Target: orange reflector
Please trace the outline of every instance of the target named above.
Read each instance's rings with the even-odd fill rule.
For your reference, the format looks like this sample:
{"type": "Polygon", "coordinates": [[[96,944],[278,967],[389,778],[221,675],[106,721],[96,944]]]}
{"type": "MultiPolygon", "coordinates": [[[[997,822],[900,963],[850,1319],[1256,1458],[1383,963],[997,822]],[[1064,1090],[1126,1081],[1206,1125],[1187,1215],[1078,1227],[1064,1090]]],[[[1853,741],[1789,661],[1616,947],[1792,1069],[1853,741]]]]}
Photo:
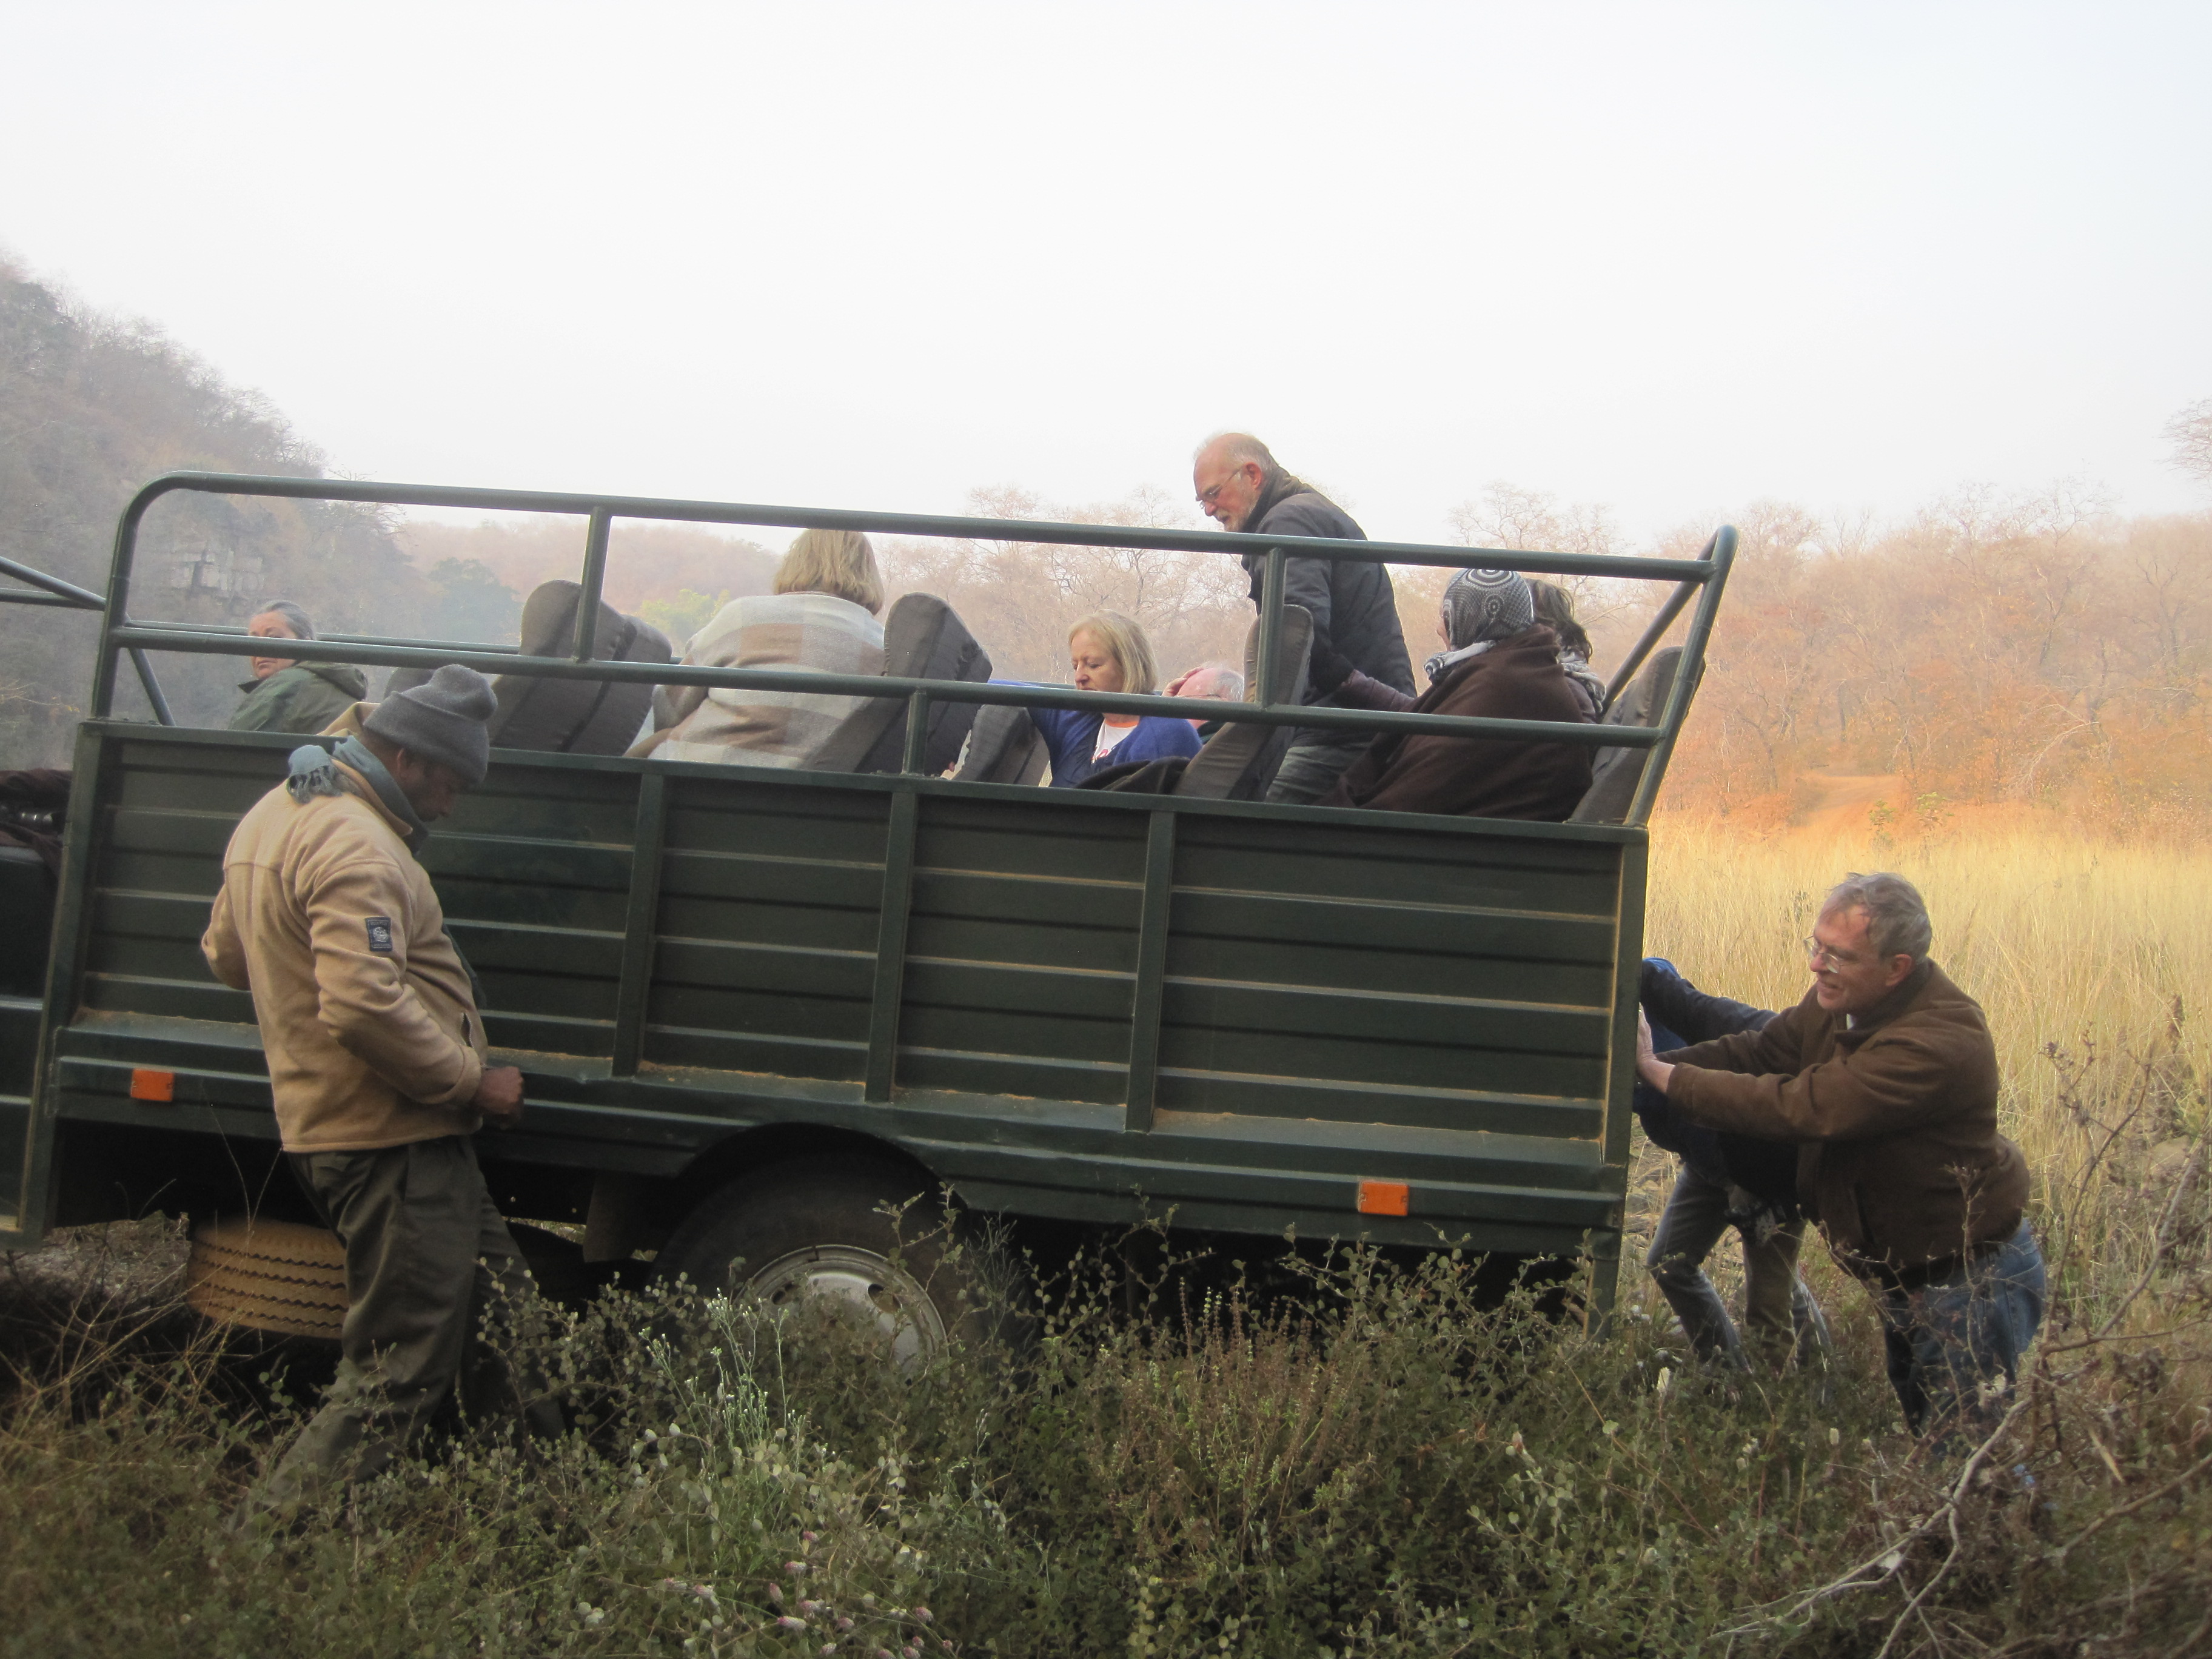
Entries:
{"type": "Polygon", "coordinates": [[[132,1099],[149,1102],[170,1103],[173,1102],[175,1078],[173,1072],[140,1068],[132,1071],[129,1094],[132,1099]]]}
{"type": "Polygon", "coordinates": [[[1364,1181],[1358,1184],[1357,1208],[1360,1213],[1402,1217],[1409,1213],[1409,1186],[1405,1182],[1364,1181]]]}

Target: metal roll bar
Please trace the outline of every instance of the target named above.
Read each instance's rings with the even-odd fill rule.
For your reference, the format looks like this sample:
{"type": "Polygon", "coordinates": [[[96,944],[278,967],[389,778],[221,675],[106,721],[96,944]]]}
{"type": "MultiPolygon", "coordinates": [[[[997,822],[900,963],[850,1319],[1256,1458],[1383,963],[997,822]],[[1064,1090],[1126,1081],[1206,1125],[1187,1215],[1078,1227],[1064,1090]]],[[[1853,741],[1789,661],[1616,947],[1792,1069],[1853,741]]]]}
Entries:
{"type": "Polygon", "coordinates": [[[152,503],[173,492],[563,514],[586,519],[586,542],[574,645],[567,656],[523,656],[516,647],[351,635],[286,642],[286,655],[301,659],[432,668],[451,661],[493,674],[906,698],[909,705],[906,770],[920,771],[931,701],[1188,717],[1188,700],[1048,687],[606,661],[592,654],[614,519],[783,527],[1261,556],[1261,629],[1252,702],[1224,718],[1271,726],[1539,740],[1653,750],[1626,822],[1646,818],[1702,669],[1704,653],[1735,549],[1735,532],[1723,526],[1695,560],[1447,547],[1427,544],[714,502],[659,498],[178,471],[152,480],[134,496],[118,521],[106,599],[3,559],[0,569],[42,592],[0,591],[0,600],[100,609],[104,624],[90,711],[94,719],[111,717],[120,659],[130,657],[162,724],[173,724],[144,653],[149,650],[246,656],[261,647],[237,628],[135,621],[128,610],[139,526],[152,503]],[[1631,726],[1357,710],[1267,701],[1279,652],[1287,562],[1292,557],[1455,568],[1480,568],[1673,581],[1677,585],[1608,686],[1608,705],[1632,680],[1673,622],[1696,599],[1681,662],[1658,724],[1631,726]]]}

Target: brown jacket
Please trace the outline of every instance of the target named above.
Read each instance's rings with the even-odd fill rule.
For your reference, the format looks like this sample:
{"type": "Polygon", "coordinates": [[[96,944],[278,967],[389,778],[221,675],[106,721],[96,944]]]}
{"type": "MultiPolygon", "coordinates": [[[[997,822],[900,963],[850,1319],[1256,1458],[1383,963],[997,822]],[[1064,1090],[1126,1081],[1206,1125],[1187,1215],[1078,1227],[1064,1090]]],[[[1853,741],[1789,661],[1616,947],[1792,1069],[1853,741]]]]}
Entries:
{"type": "MultiPolygon", "coordinates": [[[[1591,785],[1593,750],[1585,746],[1553,742],[1384,733],[1370,743],[1321,805],[1559,822],[1566,819],[1591,785]]],[[[1498,641],[1487,652],[1449,665],[1419,699],[1407,698],[1363,674],[1354,674],[1331,700],[1352,706],[1455,715],[1588,723],[1588,714],[1558,660],[1559,638],[1550,627],[1539,625],[1498,641]]]]}
{"type": "Polygon", "coordinates": [[[1931,962],[1923,962],[1890,996],[1853,1024],[1820,1007],[1812,993],[1759,1031],[1725,1036],[1663,1056],[1674,1064],[1667,1099],[1688,1120],[1718,1130],[1799,1141],[1799,1194],[1847,1265],[1862,1273],[1911,1269],[1956,1256],[1970,1246],[2008,1237],[2019,1225],[2029,1192],[2028,1170],[2020,1149],[1997,1131],[1998,1066],[1983,1011],[1931,962]]]}
{"type": "MultiPolygon", "coordinates": [[[[371,1150],[477,1130],[482,1121],[472,1107],[486,1052],[467,970],[449,938],[431,881],[408,848],[402,827],[356,773],[341,767],[341,776],[358,792],[295,802],[282,783],[249,810],[231,838],[203,951],[219,980],[253,994],[284,1150],[296,1152],[371,1150]]],[[[368,705],[358,703],[331,729],[352,733],[368,705]]]]}

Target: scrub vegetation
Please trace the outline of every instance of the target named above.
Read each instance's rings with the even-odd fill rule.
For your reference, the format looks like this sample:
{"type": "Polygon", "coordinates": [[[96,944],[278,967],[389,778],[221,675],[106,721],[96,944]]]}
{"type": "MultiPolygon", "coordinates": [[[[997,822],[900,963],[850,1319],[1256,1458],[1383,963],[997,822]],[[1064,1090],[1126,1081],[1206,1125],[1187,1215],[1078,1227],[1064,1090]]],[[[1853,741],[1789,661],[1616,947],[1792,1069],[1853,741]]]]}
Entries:
{"type": "MultiPolygon", "coordinates": [[[[9,1388],[0,1431],[0,1652],[31,1655],[896,1654],[2184,1655],[2212,1650],[2212,1191],[2206,1173],[2206,1042],[2185,998],[2212,981],[2212,855],[2014,833],[1902,842],[1769,840],[1677,819],[1657,834],[1650,941],[1694,977],[1771,1004],[1796,994],[1796,941],[1841,868],[1896,866],[1924,885],[1938,922],[1937,957],[1989,1006],[2008,1077],[2006,1121],[2035,1164],[2055,1303],[2024,1384],[1991,1439],[1932,1454],[1899,1428],[1869,1304],[1823,1258],[1808,1270],[1838,1328],[1829,1373],[1729,1378],[1700,1372],[1632,1266],[1610,1332],[1588,1336],[1532,1285],[1500,1298],[1449,1255],[1416,1265],[1309,1247],[1239,1268],[1173,1231],[1146,1251],[1103,1247],[1048,1277],[1015,1352],[957,1355],[908,1376],[872,1360],[877,1335],[823,1312],[781,1325],[677,1293],[616,1297],[547,1320],[530,1338],[568,1388],[579,1431],[550,1449],[457,1423],[399,1471],[276,1532],[226,1533],[223,1517],[288,1432],[325,1358],[210,1331],[164,1300],[161,1224],[116,1229],[73,1297],[24,1273],[6,1276],[9,1388]]],[[[1671,1171],[1647,1152],[1634,1196],[1647,1227],[1671,1171]]]]}

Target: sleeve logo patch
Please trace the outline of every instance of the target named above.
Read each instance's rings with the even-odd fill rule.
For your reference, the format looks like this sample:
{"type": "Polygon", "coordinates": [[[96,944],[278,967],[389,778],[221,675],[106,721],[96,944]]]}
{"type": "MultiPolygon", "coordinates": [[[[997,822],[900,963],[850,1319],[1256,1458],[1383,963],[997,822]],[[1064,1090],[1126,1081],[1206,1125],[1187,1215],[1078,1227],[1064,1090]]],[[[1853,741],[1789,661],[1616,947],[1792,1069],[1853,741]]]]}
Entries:
{"type": "Polygon", "coordinates": [[[392,921],[389,916],[368,916],[364,921],[369,950],[375,953],[392,954],[394,949],[392,921]]]}

